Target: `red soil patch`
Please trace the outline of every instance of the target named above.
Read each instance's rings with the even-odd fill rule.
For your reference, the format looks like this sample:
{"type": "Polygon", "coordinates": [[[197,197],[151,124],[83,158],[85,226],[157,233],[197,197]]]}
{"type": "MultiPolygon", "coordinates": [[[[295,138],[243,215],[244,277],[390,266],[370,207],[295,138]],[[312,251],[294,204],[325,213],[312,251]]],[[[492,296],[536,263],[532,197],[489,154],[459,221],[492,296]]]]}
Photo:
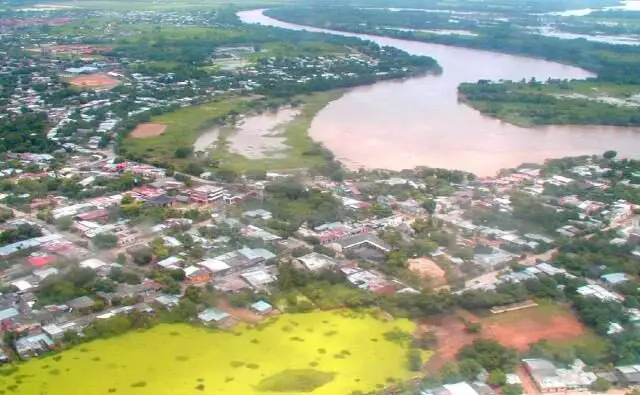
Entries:
{"type": "Polygon", "coordinates": [[[430,318],[419,322],[416,336],[429,331],[434,333],[437,339],[435,353],[425,366],[426,372],[436,372],[447,363],[455,360],[457,353],[464,347],[472,343],[476,338],[489,338],[494,339],[505,346],[515,348],[522,352],[528,350],[529,345],[544,339],[555,341],[570,340],[585,334],[585,328],[570,311],[559,305],[544,305],[533,308],[483,317],[478,317],[468,311],[460,310],[451,315],[430,318]],[[465,321],[481,323],[482,329],[480,334],[471,334],[466,331],[465,321]]]}
{"type": "Polygon", "coordinates": [[[114,87],[121,82],[106,75],[100,74],[94,74],[90,75],[80,76],[72,79],[70,82],[73,85],[81,87],[98,88],[110,89],[114,87]]]}
{"type": "Polygon", "coordinates": [[[131,134],[132,137],[139,138],[143,138],[157,136],[162,134],[166,128],[166,125],[162,124],[152,123],[145,123],[138,125],[135,129],[131,134]]]}
{"type": "Polygon", "coordinates": [[[467,333],[463,320],[456,316],[442,316],[438,317],[430,318],[420,325],[418,331],[423,333],[431,331],[436,334],[437,342],[435,353],[424,367],[427,372],[437,372],[447,363],[455,360],[456,356],[460,349],[472,343],[479,335],[467,333]]]}
{"type": "Polygon", "coordinates": [[[537,308],[533,308],[515,312],[505,313],[493,317],[482,322],[483,329],[482,332],[484,337],[489,337],[495,339],[505,346],[516,348],[520,351],[527,351],[529,345],[544,339],[549,340],[559,341],[572,339],[585,333],[585,328],[576,318],[568,312],[561,314],[546,315],[536,314],[537,308]],[[501,315],[506,319],[501,319],[501,315]]]}

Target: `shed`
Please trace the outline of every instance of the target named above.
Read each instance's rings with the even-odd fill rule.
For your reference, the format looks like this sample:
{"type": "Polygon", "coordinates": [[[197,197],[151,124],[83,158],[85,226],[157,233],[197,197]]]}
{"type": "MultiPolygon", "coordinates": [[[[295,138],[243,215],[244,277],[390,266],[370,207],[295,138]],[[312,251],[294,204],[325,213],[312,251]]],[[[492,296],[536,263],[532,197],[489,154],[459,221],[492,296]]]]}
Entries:
{"type": "Polygon", "coordinates": [[[250,305],[250,308],[257,313],[261,315],[264,315],[269,313],[273,310],[273,306],[270,304],[262,300],[260,300],[250,305]]]}
{"type": "Polygon", "coordinates": [[[179,305],[180,301],[179,297],[171,295],[161,295],[156,298],[155,301],[161,305],[166,308],[171,308],[179,305]]]}
{"type": "Polygon", "coordinates": [[[600,279],[605,283],[608,285],[614,286],[624,282],[629,281],[629,280],[628,276],[624,273],[613,273],[609,274],[601,275],[600,279]]]}

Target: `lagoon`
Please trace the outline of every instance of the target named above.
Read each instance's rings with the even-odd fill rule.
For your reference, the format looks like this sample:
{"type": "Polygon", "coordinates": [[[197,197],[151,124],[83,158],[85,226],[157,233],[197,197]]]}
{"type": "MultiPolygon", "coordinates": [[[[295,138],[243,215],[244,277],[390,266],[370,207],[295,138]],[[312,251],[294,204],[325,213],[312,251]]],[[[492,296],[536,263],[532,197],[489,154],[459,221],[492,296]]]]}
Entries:
{"type": "MultiPolygon", "coordinates": [[[[407,320],[386,321],[370,314],[345,311],[333,311],[281,316],[255,327],[239,326],[228,332],[218,331],[181,324],[164,324],[146,331],[130,333],[119,337],[91,342],[61,353],[24,363],[11,375],[0,375],[0,388],[13,390],[22,395],[68,395],[72,394],[93,395],[116,394],[156,395],[217,394],[250,395],[264,394],[263,390],[284,378],[314,373],[319,379],[319,384],[327,382],[309,393],[316,395],[349,394],[354,391],[367,391],[389,385],[390,379],[407,379],[413,375],[407,368],[407,346],[386,340],[384,334],[395,329],[411,334],[415,325],[407,320]]],[[[297,395],[303,391],[286,392],[297,395]]]]}

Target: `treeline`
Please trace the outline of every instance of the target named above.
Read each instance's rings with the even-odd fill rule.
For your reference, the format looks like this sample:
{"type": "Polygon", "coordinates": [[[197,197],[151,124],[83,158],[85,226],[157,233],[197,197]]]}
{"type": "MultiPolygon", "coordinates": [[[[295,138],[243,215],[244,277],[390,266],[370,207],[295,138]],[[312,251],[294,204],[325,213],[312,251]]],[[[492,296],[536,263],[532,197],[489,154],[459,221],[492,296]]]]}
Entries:
{"type": "Polygon", "coordinates": [[[46,113],[42,112],[37,113],[26,111],[20,114],[12,114],[0,119],[0,152],[5,152],[9,151],[16,152],[30,152],[39,153],[52,151],[57,146],[54,142],[46,138],[46,132],[48,125],[48,121],[46,113]]]}
{"type": "Polygon", "coordinates": [[[578,98],[557,97],[542,89],[534,89],[545,86],[538,83],[524,82],[492,83],[485,80],[477,83],[464,83],[459,86],[458,90],[463,99],[475,108],[492,116],[506,120],[523,119],[528,123],[535,125],[564,124],[569,125],[594,125],[635,126],[640,125],[640,113],[637,107],[609,104],[593,100],[578,98]]]}

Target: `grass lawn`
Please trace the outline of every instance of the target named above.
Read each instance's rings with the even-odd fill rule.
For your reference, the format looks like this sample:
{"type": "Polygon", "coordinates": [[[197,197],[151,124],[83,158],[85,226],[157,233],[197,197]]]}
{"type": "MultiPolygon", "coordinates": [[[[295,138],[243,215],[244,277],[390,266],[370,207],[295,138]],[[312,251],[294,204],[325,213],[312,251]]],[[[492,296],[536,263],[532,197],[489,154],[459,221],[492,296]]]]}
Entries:
{"type": "Polygon", "coordinates": [[[414,324],[407,320],[383,321],[369,314],[346,311],[334,311],[281,316],[253,327],[235,327],[232,332],[218,332],[182,324],[162,325],[147,331],[130,333],[116,338],[92,342],[54,356],[33,360],[17,366],[17,371],[10,373],[7,367],[0,369],[0,388],[9,388],[22,395],[70,395],[70,386],[82,389],[82,395],[125,394],[147,395],[166,394],[178,395],[214,394],[251,395],[278,392],[298,395],[312,390],[314,395],[350,394],[355,391],[368,392],[385,386],[396,380],[407,379],[415,374],[407,370],[407,346],[386,339],[384,334],[393,331],[413,332],[414,324]]]}
{"type": "Polygon", "coordinates": [[[245,100],[241,98],[228,98],[206,104],[179,109],[173,112],[152,118],[151,122],[165,124],[167,128],[162,135],[142,139],[129,136],[123,141],[122,146],[129,155],[149,161],[154,160],[177,163],[180,161],[174,157],[175,150],[179,147],[191,147],[202,129],[208,127],[211,122],[217,118],[223,117],[233,110],[240,112],[244,109],[245,100]]]}

